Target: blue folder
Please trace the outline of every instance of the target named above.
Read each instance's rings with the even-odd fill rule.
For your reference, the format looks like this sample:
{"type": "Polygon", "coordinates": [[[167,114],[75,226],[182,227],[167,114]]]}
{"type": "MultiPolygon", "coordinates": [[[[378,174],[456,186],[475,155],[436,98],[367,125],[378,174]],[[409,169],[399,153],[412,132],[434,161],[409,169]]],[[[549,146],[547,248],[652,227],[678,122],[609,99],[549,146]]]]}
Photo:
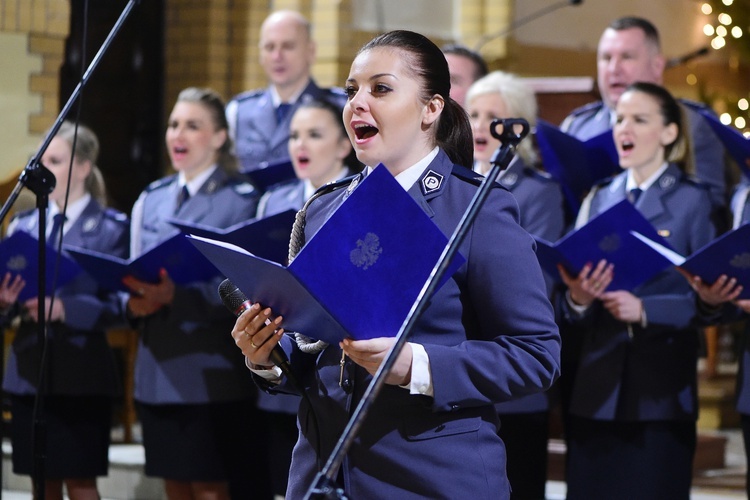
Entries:
{"type": "Polygon", "coordinates": [[[587,224],[570,233],[554,244],[537,237],[537,256],[541,266],[552,276],[560,278],[556,267],[559,262],[573,276],[577,275],[586,263],[597,264],[602,258],[614,264],[614,277],[607,290],[624,290],[631,291],[658,273],[671,266],[671,261],[639,238],[633,233],[638,233],[666,248],[671,248],[667,242],[629,201],[623,200],[590,220],[587,224]]]}
{"type": "Polygon", "coordinates": [[[674,265],[679,266],[691,273],[700,277],[704,283],[711,284],[723,274],[737,279],[738,283],[744,287],[739,299],[750,299],[750,222],[724,234],[695,252],[687,258],[678,254],[648,238],[640,238],[654,248],[671,261],[674,265]]]}
{"type": "MultiPolygon", "coordinates": [[[[18,301],[23,302],[38,295],[38,240],[27,233],[19,230],[0,243],[0,261],[2,265],[0,279],[8,272],[14,275],[20,275],[25,280],[26,284],[19,294],[18,301]]],[[[45,253],[46,278],[45,282],[46,294],[50,295],[76,277],[81,271],[80,267],[72,260],[64,254],[59,255],[59,264],[55,284],[55,266],[58,261],[58,252],[48,244],[45,253]]]]}
{"type": "MultiPolygon", "coordinates": [[[[258,257],[231,244],[195,237],[189,238],[203,254],[252,301],[271,307],[275,313],[284,317],[283,328],[333,343],[348,337],[359,339],[395,336],[398,332],[449,240],[382,165],[374,169],[331,216],[288,267],[258,257]]],[[[459,254],[452,263],[443,281],[448,279],[465,260],[459,254]]]]}
{"type": "Polygon", "coordinates": [[[215,267],[204,258],[188,240],[184,234],[177,232],[175,235],[135,259],[124,259],[94,251],[70,247],[66,249],[79,265],[95,279],[103,289],[114,291],[130,291],[121,281],[125,276],[130,275],[144,282],[155,283],[159,282],[159,273],[161,268],[165,268],[171,278],[178,286],[208,280],[219,275],[215,267]]]}
{"type": "Polygon", "coordinates": [[[271,162],[262,162],[257,169],[242,172],[249,180],[258,190],[265,191],[276,185],[296,179],[296,175],[290,159],[271,162]]]}
{"type": "Polygon", "coordinates": [[[538,120],[536,127],[536,138],[544,169],[561,184],[568,205],[574,214],[578,212],[581,202],[585,195],[595,183],[602,179],[609,177],[619,172],[619,161],[611,130],[606,131],[585,141],[580,140],[562,131],[553,125],[543,120],[538,120]]]}
{"type": "Polygon", "coordinates": [[[705,110],[700,110],[701,115],[704,117],[709,125],[719,138],[732,158],[742,170],[745,176],[750,180],[750,139],[746,137],[733,127],[722,124],[715,115],[705,110]]]}
{"type": "Polygon", "coordinates": [[[184,233],[234,244],[260,257],[279,263],[285,263],[287,259],[290,236],[296,213],[293,209],[261,219],[253,219],[236,224],[224,229],[180,220],[170,220],[169,222],[184,233]]]}

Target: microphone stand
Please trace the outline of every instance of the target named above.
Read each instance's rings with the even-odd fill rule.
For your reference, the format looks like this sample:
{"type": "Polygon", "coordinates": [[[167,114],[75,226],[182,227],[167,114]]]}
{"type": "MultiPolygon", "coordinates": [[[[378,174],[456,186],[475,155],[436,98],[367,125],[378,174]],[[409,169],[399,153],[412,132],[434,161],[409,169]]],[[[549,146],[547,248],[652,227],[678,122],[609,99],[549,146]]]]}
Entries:
{"type": "Polygon", "coordinates": [[[568,5],[580,5],[584,0],[561,0],[553,4],[546,6],[524,17],[512,22],[502,29],[496,32],[484,35],[479,40],[475,45],[474,50],[478,51],[491,40],[508,34],[521,26],[526,24],[545,15],[568,5]]]}
{"type": "Polygon", "coordinates": [[[346,454],[377,396],[385,383],[385,379],[421,315],[428,306],[431,297],[438,287],[466,234],[494,185],[497,174],[506,168],[512,159],[518,144],[529,133],[529,126],[525,119],[500,119],[493,121],[490,127],[491,134],[497,139],[501,141],[501,145],[491,159],[492,167],[475,194],[414,303],[395,338],[395,343],[388,352],[383,362],[373,377],[323,469],[318,473],[305,496],[305,500],[320,499],[330,500],[335,499],[348,500],[345,490],[335,487],[335,478],[346,454]],[[498,133],[495,128],[502,124],[502,132],[498,133]],[[515,132],[515,126],[521,127],[520,132],[515,132]]]}
{"type": "Polygon", "coordinates": [[[46,213],[49,194],[54,190],[56,182],[54,175],[42,165],[40,159],[59,130],[65,118],[80,95],[89,78],[139,0],[129,0],[123,11],[61,111],[37,152],[30,160],[20,175],[18,182],[0,211],[0,224],[4,219],[24,187],[29,188],[37,196],[38,220],[38,317],[37,329],[38,344],[42,346],[38,382],[33,413],[32,445],[33,449],[33,481],[35,498],[45,499],[46,424],[44,418],[44,394],[47,388],[47,371],[48,341],[46,329],[45,299],[46,295],[46,213]]]}

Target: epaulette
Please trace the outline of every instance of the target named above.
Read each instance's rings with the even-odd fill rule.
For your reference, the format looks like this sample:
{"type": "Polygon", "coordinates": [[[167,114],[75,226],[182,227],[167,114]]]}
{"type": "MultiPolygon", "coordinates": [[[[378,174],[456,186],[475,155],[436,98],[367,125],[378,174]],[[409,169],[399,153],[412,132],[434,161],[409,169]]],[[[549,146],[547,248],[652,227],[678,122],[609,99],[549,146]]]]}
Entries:
{"type": "Polygon", "coordinates": [[[243,196],[258,194],[258,192],[254,186],[250,183],[246,181],[242,180],[233,184],[232,188],[238,195],[243,196]]]}
{"type": "Polygon", "coordinates": [[[333,192],[339,189],[351,186],[352,190],[357,184],[362,175],[363,174],[360,173],[345,177],[336,181],[332,181],[318,188],[305,203],[300,211],[300,212],[304,212],[313,201],[322,196],[333,192]]]}
{"type": "Polygon", "coordinates": [[[174,174],[157,180],[150,183],[145,189],[146,192],[150,192],[167,186],[169,185],[177,179],[177,174],[174,174]]]}
{"type": "Polygon", "coordinates": [[[595,187],[600,188],[605,186],[611,183],[618,176],[611,176],[598,180],[593,183],[592,188],[595,187]]]}
{"type": "Polygon", "coordinates": [[[237,95],[230,100],[239,102],[250,98],[254,98],[259,96],[263,94],[266,90],[266,88],[258,88],[260,89],[255,89],[243,92],[237,95]]]}
{"type": "Polygon", "coordinates": [[[332,181],[323,185],[314,192],[311,198],[321,196],[337,190],[344,187],[348,187],[355,179],[361,176],[360,172],[343,178],[336,181],[332,181]]]}
{"type": "Polygon", "coordinates": [[[548,172],[526,165],[525,165],[523,170],[524,170],[525,175],[532,178],[537,179],[543,182],[553,182],[555,179],[548,172]]]}
{"type": "Polygon", "coordinates": [[[109,207],[104,209],[103,215],[107,218],[118,222],[125,223],[127,222],[128,218],[127,214],[113,208],[109,207]]]}
{"type": "Polygon", "coordinates": [[[484,177],[480,174],[466,167],[454,163],[451,173],[451,175],[468,182],[476,185],[480,185],[484,177]]]}
{"type": "Polygon", "coordinates": [[[584,114],[594,114],[598,112],[602,109],[603,105],[603,101],[596,101],[579,107],[570,112],[568,116],[571,117],[577,117],[584,114]]]}
{"type": "Polygon", "coordinates": [[[683,98],[679,98],[678,101],[682,104],[694,110],[698,111],[702,111],[711,110],[709,106],[704,103],[683,98]]]}

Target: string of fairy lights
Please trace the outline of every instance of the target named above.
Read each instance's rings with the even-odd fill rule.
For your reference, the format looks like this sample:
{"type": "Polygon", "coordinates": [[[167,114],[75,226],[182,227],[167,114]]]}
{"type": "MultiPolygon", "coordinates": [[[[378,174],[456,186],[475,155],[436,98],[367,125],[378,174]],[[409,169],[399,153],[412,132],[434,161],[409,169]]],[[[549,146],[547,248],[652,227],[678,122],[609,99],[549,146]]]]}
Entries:
{"type": "MultiPolygon", "coordinates": [[[[710,41],[710,46],[715,50],[731,50],[730,65],[737,67],[750,65],[750,3],[746,0],[709,0],[701,5],[701,11],[706,17],[706,23],[703,28],[703,32],[710,41]]],[[[750,138],[750,94],[747,87],[737,95],[727,95],[719,97],[723,101],[719,107],[721,111],[719,115],[721,122],[727,125],[732,125],[741,131],[746,137],[750,138]]]]}

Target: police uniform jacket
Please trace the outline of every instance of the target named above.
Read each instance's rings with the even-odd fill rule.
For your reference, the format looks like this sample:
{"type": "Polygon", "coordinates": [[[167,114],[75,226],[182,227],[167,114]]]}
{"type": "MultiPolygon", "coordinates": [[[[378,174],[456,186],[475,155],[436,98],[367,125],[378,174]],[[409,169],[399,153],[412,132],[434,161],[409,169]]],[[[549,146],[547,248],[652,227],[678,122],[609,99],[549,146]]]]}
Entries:
{"type": "MultiPolygon", "coordinates": [[[[570,411],[573,415],[601,420],[638,421],[671,420],[692,420],[697,417],[696,372],[698,333],[693,323],[696,318],[696,298],[687,281],[673,267],[635,288],[632,293],[642,300],[647,322],[645,329],[639,324],[627,324],[617,320],[596,300],[580,317],[563,301],[566,320],[573,325],[564,332],[578,337],[574,339],[580,346],[577,372],[573,384],[570,411]]],[[[679,254],[689,255],[711,241],[715,232],[710,220],[710,203],[707,189],[691,181],[674,165],[670,165],[654,184],[641,195],[636,207],[679,254]]],[[[584,207],[590,202],[589,219],[626,198],[625,188],[627,172],[623,172],[592,191],[584,202],[584,207]]]]}
{"type": "MultiPolygon", "coordinates": [[[[423,345],[429,357],[435,396],[411,395],[408,389],[386,385],[378,396],[345,459],[341,471],[344,489],[353,498],[468,498],[493,499],[509,497],[509,487],[505,472],[505,449],[497,433],[498,418],[493,404],[548,389],[559,374],[560,339],[530,235],[520,227],[517,203],[507,191],[496,184],[459,250],[467,262],[437,291],[409,340],[423,345]]],[[[318,455],[324,461],[330,454],[372,377],[350,361],[345,361],[343,383],[339,385],[341,349],[333,344],[317,355],[304,354],[286,337],[283,344],[289,353],[291,365],[309,394],[312,408],[303,401],[299,413],[300,437],[293,454],[288,497],[301,498],[312,483],[316,470],[316,448],[320,445],[318,455]],[[313,413],[320,425],[313,425],[313,413]]],[[[476,191],[479,177],[467,169],[453,164],[442,150],[408,192],[445,234],[451,235],[476,191]]],[[[346,197],[352,186],[319,197],[308,206],[305,236],[308,241],[346,197]]]]}
{"type": "MultiPolygon", "coordinates": [[[[520,157],[516,156],[498,181],[511,192],[519,205],[521,226],[532,235],[554,243],[562,236],[564,229],[564,209],[562,192],[559,184],[547,174],[526,165],[520,157]]],[[[522,413],[547,411],[550,407],[550,393],[546,391],[496,405],[498,413],[522,413]]],[[[545,274],[548,292],[552,289],[552,278],[545,274]]]]}
{"type": "MultiPolygon", "coordinates": [[[[48,342],[49,348],[48,383],[49,393],[57,395],[93,395],[116,396],[119,391],[119,382],[114,358],[104,330],[122,322],[122,311],[117,297],[99,290],[96,281],[82,272],[73,280],[58,290],[55,297],[64,304],[65,321],[48,323],[48,342]]],[[[63,236],[64,244],[123,258],[128,257],[129,227],[126,215],[111,209],[106,209],[92,199],[79,217],[63,236]]],[[[3,389],[15,395],[35,395],[40,367],[39,360],[41,347],[37,341],[37,322],[23,320],[17,330],[8,359],[3,389]]],[[[19,215],[16,229],[38,237],[38,216],[36,210],[19,215]]]]}
{"type": "MultiPolygon", "coordinates": [[[[736,405],[738,412],[744,415],[750,415],[750,323],[747,313],[732,303],[728,303],[716,311],[705,308],[700,308],[703,322],[709,323],[745,321],[744,332],[741,336],[740,345],[739,373],[737,378],[736,397],[736,405]]],[[[732,207],[736,220],[734,227],[750,223],[750,184],[744,183],[738,187],[732,201],[732,207]]]]}
{"type": "Polygon", "coordinates": [[[328,100],[343,107],[346,97],[341,89],[326,89],[318,87],[312,79],[295,103],[290,108],[281,121],[277,119],[276,111],[272,99],[271,88],[247,92],[236,97],[228,105],[228,109],[236,110],[236,116],[228,116],[234,135],[236,151],[243,172],[259,169],[269,162],[284,160],[289,158],[287,145],[289,137],[289,128],[292,116],[301,103],[312,100],[328,100]]]}
{"type": "MultiPolygon", "coordinates": [[[[704,118],[699,114],[698,109],[709,109],[705,106],[696,102],[680,99],[690,135],[690,141],[696,176],[710,188],[711,200],[715,207],[725,207],[727,203],[726,181],[725,176],[726,164],[723,145],[704,118]]],[[[565,119],[560,128],[565,132],[581,140],[587,140],[612,128],[610,120],[610,111],[601,100],[576,109],[565,119]]]]}
{"type": "MultiPolygon", "coordinates": [[[[220,277],[210,281],[175,287],[174,301],[150,316],[138,320],[140,334],[135,370],[135,400],[149,404],[197,404],[244,399],[254,392],[241,356],[237,356],[237,349],[229,333],[235,320],[222,304],[217,292],[220,277]]],[[[252,217],[257,207],[257,195],[251,186],[217,168],[198,191],[177,209],[178,188],[177,175],[173,175],[153,183],[142,193],[133,208],[132,225],[133,248],[131,254],[134,259],[178,233],[177,229],[168,223],[167,219],[173,218],[219,228],[224,228],[252,217]]],[[[195,264],[206,265],[205,261],[195,264]]]]}

